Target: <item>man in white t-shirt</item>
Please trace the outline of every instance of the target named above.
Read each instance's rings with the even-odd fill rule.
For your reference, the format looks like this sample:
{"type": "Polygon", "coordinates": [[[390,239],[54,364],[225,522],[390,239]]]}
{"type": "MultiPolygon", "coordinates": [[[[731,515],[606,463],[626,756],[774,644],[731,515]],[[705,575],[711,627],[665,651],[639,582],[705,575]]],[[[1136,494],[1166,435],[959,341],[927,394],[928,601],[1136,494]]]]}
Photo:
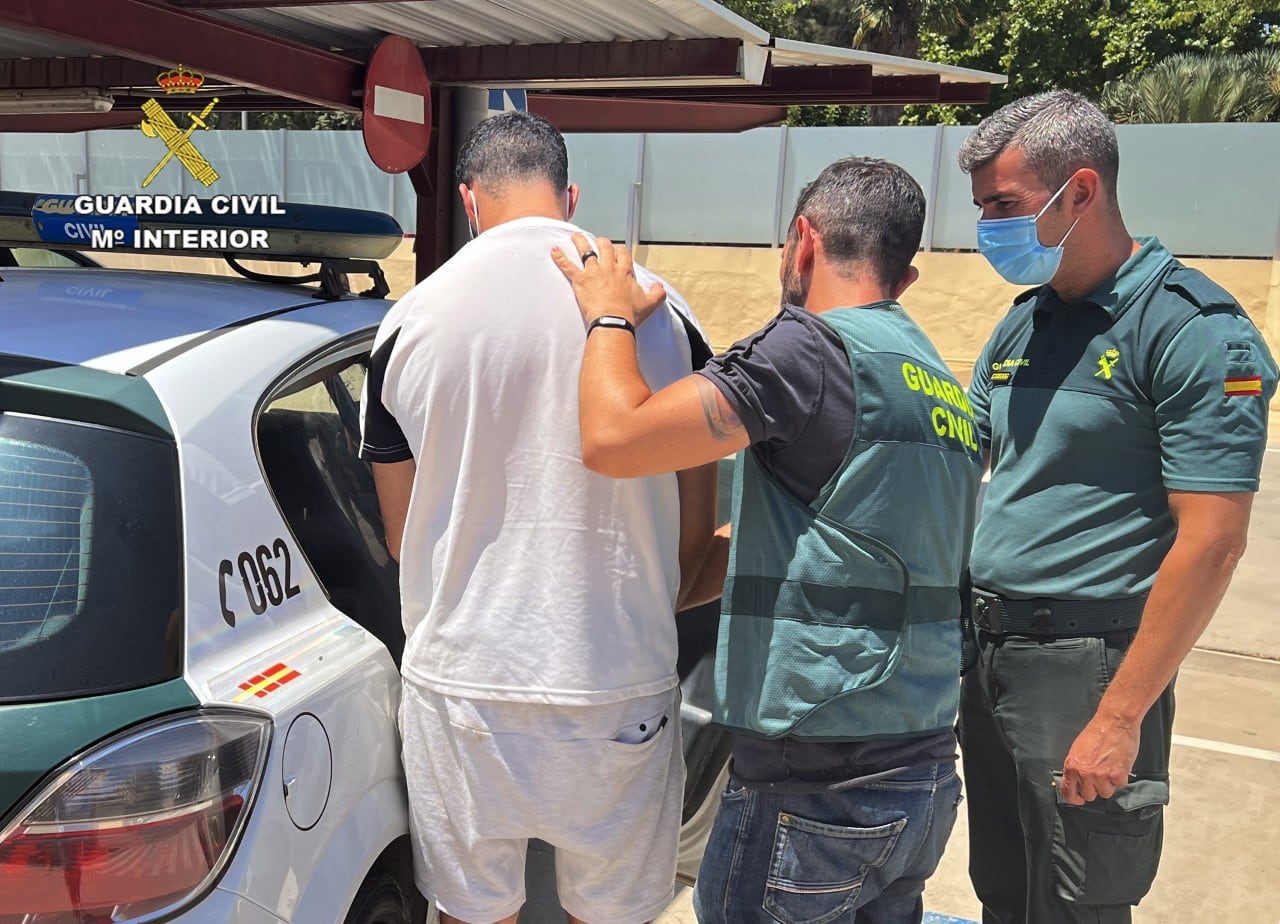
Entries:
{"type": "MultiPolygon", "coordinates": [[[[449,922],[514,922],[524,899],[524,859],[529,837],[555,846],[559,899],[574,920],[595,924],[642,924],[658,914],[672,897],[684,775],[680,738],[674,611],[720,595],[714,579],[697,585],[712,544],[716,490],[714,465],[667,476],[614,480],[589,472],[581,462],[577,391],[585,330],[569,284],[547,257],[554,247],[570,245],[578,188],[568,184],[564,139],[548,122],[525,113],[507,113],[478,124],[458,155],[459,190],[475,239],[393,307],[378,331],[363,399],[361,455],[373,465],[390,549],[401,562],[404,696],[400,716],[418,884],[449,922]]],[[[675,296],[636,332],[643,373],[658,390],[692,371],[696,354],[710,355],[683,302],[675,296]]],[[[657,278],[637,267],[646,284],[657,278]]]]}

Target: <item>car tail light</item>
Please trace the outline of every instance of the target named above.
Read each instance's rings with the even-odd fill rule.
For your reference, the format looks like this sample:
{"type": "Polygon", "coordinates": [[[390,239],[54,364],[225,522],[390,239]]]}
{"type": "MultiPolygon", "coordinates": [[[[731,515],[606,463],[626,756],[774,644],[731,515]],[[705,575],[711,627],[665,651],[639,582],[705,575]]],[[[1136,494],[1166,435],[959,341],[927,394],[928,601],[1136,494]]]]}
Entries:
{"type": "Polygon", "coordinates": [[[118,734],[71,763],[25,803],[0,833],[0,924],[112,924],[144,921],[198,899],[214,883],[234,851],[261,782],[269,749],[272,720],[255,714],[212,710],[162,720],[118,734]]]}

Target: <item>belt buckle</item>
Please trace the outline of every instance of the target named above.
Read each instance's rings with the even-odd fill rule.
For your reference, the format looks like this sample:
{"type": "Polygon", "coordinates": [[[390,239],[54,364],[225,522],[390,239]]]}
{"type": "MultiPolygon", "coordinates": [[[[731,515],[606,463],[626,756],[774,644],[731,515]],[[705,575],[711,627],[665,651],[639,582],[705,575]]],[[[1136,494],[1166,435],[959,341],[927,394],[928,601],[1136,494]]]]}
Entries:
{"type": "Polygon", "coordinates": [[[973,596],[974,620],[975,624],[989,632],[999,635],[1003,633],[1000,610],[996,596],[974,591],[973,596]]]}

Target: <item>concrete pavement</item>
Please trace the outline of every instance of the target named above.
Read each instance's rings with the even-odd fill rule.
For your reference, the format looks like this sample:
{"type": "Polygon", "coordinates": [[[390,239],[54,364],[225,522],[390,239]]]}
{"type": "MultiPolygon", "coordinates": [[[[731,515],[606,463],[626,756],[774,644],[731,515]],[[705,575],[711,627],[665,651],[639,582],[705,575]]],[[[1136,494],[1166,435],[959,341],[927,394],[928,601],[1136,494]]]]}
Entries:
{"type": "MultiPolygon", "coordinates": [[[[1133,916],[1138,924],[1276,924],[1280,917],[1280,814],[1275,807],[1280,784],[1280,449],[1269,450],[1264,466],[1263,487],[1255,501],[1249,546],[1220,610],[1179,674],[1172,771],[1172,799],[1166,815],[1165,849],[1159,878],[1133,916]]],[[[926,890],[927,923],[950,924],[980,919],[980,907],[969,884],[967,830],[963,813],[941,866],[926,890]]],[[[657,924],[694,924],[689,890],[682,890],[657,924]]]]}

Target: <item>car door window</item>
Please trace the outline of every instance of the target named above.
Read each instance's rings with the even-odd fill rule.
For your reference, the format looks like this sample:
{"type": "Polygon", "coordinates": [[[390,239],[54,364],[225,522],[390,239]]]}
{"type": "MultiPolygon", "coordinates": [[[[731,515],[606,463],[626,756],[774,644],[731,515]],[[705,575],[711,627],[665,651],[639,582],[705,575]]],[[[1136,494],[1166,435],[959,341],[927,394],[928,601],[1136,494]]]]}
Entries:
{"type": "Polygon", "coordinates": [[[295,538],[334,606],[375,635],[387,646],[398,666],[405,642],[399,608],[398,565],[388,552],[370,466],[359,458],[359,398],[367,366],[367,353],[306,371],[271,394],[258,418],[256,429],[259,452],[267,482],[295,538]]]}

